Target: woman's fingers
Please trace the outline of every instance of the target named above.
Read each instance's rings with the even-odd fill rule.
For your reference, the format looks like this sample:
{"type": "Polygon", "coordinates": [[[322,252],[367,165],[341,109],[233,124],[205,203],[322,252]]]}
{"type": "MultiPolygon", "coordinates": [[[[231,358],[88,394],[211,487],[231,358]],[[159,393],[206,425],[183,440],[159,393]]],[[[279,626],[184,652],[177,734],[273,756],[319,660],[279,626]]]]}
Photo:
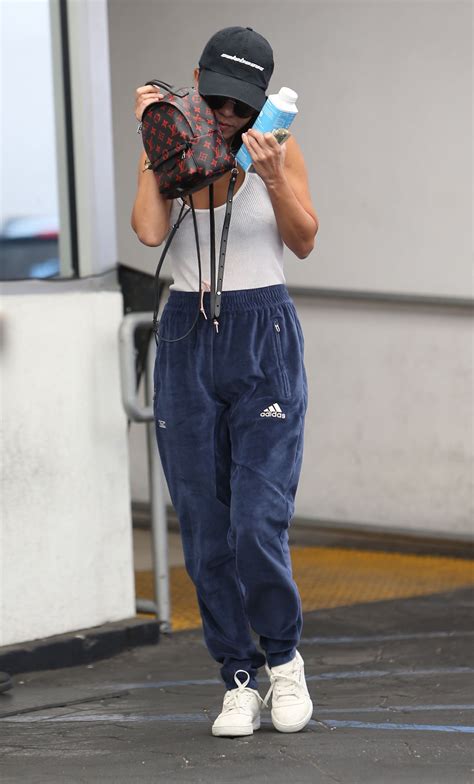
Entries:
{"type": "Polygon", "coordinates": [[[135,116],[138,121],[141,121],[143,113],[148,106],[152,104],[157,102],[162,96],[155,96],[152,98],[142,99],[136,103],[135,112],[135,116]]]}
{"type": "Polygon", "coordinates": [[[145,85],[136,89],[135,94],[135,116],[138,121],[141,121],[145,109],[151,104],[163,98],[164,94],[159,87],[156,87],[152,85],[145,85]]]}
{"type": "Polygon", "coordinates": [[[158,86],[152,85],[145,85],[138,87],[136,90],[136,95],[151,94],[156,94],[157,92],[161,93],[161,89],[163,89],[158,86]]]}
{"type": "Polygon", "coordinates": [[[281,153],[282,145],[280,145],[272,133],[268,132],[264,134],[260,132],[250,129],[247,133],[243,134],[242,138],[252,152],[257,156],[265,157],[266,155],[279,157],[281,153]]]}
{"type": "Polygon", "coordinates": [[[248,132],[242,135],[242,139],[252,159],[255,171],[268,184],[278,181],[282,174],[286,151],[277,141],[272,133],[263,133],[250,129],[248,132]]]}
{"type": "Polygon", "coordinates": [[[252,128],[250,128],[246,135],[248,140],[255,143],[256,150],[260,147],[263,151],[269,148],[274,150],[278,149],[280,145],[273,134],[269,132],[263,133],[256,131],[252,128]]]}

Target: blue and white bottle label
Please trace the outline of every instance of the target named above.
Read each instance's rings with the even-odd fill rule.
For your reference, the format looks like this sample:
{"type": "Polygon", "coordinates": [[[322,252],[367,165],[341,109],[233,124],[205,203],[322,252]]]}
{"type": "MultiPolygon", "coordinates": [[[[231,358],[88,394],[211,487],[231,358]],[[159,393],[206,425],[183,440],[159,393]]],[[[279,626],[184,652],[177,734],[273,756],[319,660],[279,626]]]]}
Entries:
{"type": "MultiPolygon", "coordinates": [[[[270,132],[277,128],[289,128],[296,115],[294,112],[286,112],[278,109],[268,98],[263,108],[252,128],[263,133],[270,132]]],[[[236,156],[236,160],[246,172],[252,164],[252,159],[243,142],[236,156]]]]}

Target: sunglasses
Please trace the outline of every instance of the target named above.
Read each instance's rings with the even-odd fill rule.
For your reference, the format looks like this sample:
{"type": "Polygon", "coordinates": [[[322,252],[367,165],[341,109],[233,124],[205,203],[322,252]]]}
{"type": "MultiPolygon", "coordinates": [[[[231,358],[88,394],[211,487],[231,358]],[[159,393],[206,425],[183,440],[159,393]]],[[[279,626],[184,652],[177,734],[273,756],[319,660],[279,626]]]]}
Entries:
{"type": "Polygon", "coordinates": [[[245,118],[258,113],[254,108],[240,101],[222,96],[203,96],[208,105],[213,111],[221,109],[229,99],[234,105],[233,109],[236,116],[240,118],[245,118]]]}

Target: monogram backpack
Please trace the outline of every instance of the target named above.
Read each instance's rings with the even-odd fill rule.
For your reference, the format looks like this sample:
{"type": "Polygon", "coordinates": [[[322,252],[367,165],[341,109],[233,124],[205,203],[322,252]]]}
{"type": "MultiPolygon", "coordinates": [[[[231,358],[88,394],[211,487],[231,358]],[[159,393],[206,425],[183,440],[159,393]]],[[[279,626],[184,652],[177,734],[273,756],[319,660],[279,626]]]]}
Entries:
{"type": "MultiPolygon", "coordinates": [[[[155,339],[167,340],[158,334],[158,320],[159,298],[158,278],[166,255],[177,229],[188,213],[192,212],[198,262],[200,292],[202,287],[201,259],[196,217],[192,196],[193,192],[209,185],[210,245],[210,265],[211,287],[210,299],[211,315],[217,332],[220,312],[226,248],[232,208],[233,195],[238,172],[236,161],[223,135],[213,112],[196,88],[181,88],[175,91],[169,84],[155,79],[146,83],[168,89],[163,98],[147,107],[144,112],[138,130],[142,135],[142,140],[149,162],[148,166],[157,176],[160,193],[166,198],[171,199],[188,195],[191,207],[186,209],[184,202],[178,217],[168,237],[155,273],[155,292],[153,322],[155,339]],[[214,193],[213,182],[228,171],[232,172],[228,188],[217,275],[216,265],[214,207],[214,193]]],[[[185,337],[191,332],[198,320],[200,309],[187,334],[168,342],[174,342],[185,337]]]]}

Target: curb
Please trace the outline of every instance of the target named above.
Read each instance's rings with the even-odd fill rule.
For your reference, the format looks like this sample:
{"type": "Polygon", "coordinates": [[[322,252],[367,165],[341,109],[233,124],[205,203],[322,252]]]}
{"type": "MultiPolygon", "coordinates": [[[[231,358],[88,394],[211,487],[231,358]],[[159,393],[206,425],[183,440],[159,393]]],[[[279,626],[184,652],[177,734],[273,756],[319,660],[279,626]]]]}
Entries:
{"type": "Polygon", "coordinates": [[[0,648],[0,671],[4,671],[12,675],[27,672],[50,669],[57,669],[91,663],[98,660],[114,656],[128,649],[144,645],[151,645],[159,643],[160,633],[158,621],[144,620],[136,617],[95,627],[17,644],[0,648]]]}

